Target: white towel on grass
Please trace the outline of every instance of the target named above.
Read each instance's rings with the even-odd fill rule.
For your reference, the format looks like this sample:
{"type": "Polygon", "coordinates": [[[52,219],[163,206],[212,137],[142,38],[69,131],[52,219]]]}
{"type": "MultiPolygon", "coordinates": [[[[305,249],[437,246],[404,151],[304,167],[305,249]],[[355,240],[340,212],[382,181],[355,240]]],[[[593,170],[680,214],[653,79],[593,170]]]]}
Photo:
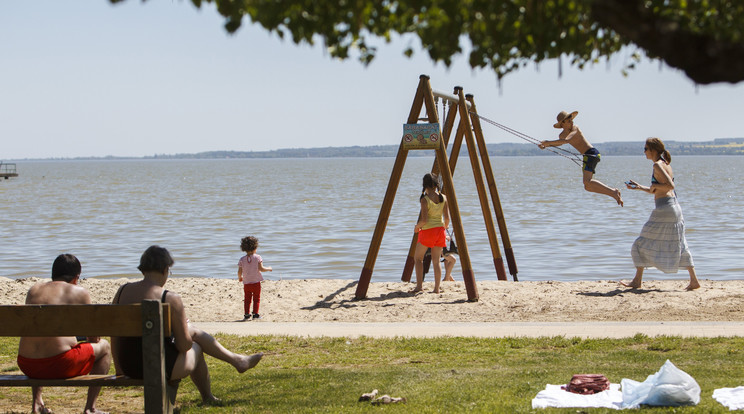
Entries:
{"type": "Polygon", "coordinates": [[[541,408],[554,407],[569,408],[574,407],[579,408],[590,407],[620,409],[623,401],[622,394],[619,389],[621,384],[611,384],[610,389],[599,393],[586,395],[573,393],[561,389],[562,385],[557,385],[547,384],[545,390],[539,392],[532,402],[532,409],[541,408]]]}
{"type": "Polygon", "coordinates": [[[715,389],[712,396],[715,400],[731,410],[737,410],[744,409],[744,386],[740,386],[735,388],[727,388],[715,389]]]}

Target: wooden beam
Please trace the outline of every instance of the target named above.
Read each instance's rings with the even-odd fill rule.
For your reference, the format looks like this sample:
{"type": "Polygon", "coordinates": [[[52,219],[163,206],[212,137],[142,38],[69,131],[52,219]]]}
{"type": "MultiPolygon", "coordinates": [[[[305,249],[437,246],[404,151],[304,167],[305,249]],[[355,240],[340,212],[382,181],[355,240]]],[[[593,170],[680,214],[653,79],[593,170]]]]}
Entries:
{"type": "MultiPolygon", "coordinates": [[[[34,337],[55,336],[141,336],[142,332],[141,322],[142,314],[141,304],[125,305],[99,304],[87,305],[0,305],[0,313],[2,317],[0,327],[0,336],[34,337]]],[[[168,317],[163,329],[170,335],[170,321],[169,304],[162,304],[168,317]]]]}
{"type": "Polygon", "coordinates": [[[499,229],[510,274],[512,275],[514,281],[518,281],[517,275],[518,271],[516,262],[511,244],[503,211],[498,191],[493,173],[493,168],[491,164],[482,129],[473,96],[472,94],[467,94],[466,97],[470,104],[470,112],[473,129],[483,164],[483,168],[490,194],[499,229]]]}
{"type": "MultiPolygon", "coordinates": [[[[398,152],[378,218],[377,222],[360,277],[355,294],[355,299],[362,299],[366,297],[373,270],[389,217],[408,153],[401,140],[398,152]]],[[[424,96],[427,89],[430,89],[429,84],[429,77],[425,75],[421,75],[415,96],[408,116],[407,123],[417,123],[419,115],[424,103],[424,96]]]]}
{"type": "Polygon", "coordinates": [[[465,137],[472,170],[488,237],[497,276],[499,280],[506,280],[506,276],[502,257],[500,251],[493,221],[491,214],[483,180],[476,144],[470,121],[470,116],[463,92],[461,88],[455,90],[460,100],[458,104],[461,123],[464,125],[465,137]]]}

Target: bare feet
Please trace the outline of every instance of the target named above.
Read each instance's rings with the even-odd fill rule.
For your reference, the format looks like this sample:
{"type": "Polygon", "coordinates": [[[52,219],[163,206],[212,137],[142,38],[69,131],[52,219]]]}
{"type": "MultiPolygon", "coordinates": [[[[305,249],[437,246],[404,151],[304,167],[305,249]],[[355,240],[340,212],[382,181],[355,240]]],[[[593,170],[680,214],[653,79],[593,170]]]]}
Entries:
{"type": "Polygon", "coordinates": [[[634,289],[639,289],[641,286],[641,284],[636,284],[638,285],[631,283],[626,283],[622,281],[618,282],[623,286],[628,287],[634,289]]]}
{"type": "MultiPolygon", "coordinates": [[[[108,412],[104,412],[94,408],[92,409],[85,410],[85,414],[109,414],[108,412]]],[[[51,413],[51,411],[48,412],[51,413]]]]}
{"type": "Polygon", "coordinates": [[[203,397],[202,404],[203,405],[212,406],[216,405],[218,406],[222,404],[222,400],[218,398],[213,395],[208,396],[210,397],[204,398],[203,397]]]}
{"type": "Polygon", "coordinates": [[[446,277],[442,280],[445,281],[454,281],[454,279],[451,275],[449,276],[444,276],[446,277]]]}
{"type": "Polygon", "coordinates": [[[689,291],[697,289],[701,287],[699,283],[697,282],[691,282],[685,289],[685,290],[689,291]]]}
{"type": "Polygon", "coordinates": [[[423,289],[420,288],[416,288],[408,292],[410,294],[416,296],[423,293],[423,289]]]}
{"type": "Polygon", "coordinates": [[[34,407],[33,412],[33,413],[40,414],[53,414],[53,411],[49,409],[43,405],[41,405],[34,407]]]}
{"type": "Polygon", "coordinates": [[[622,199],[621,197],[621,193],[619,189],[615,188],[614,190],[613,188],[613,193],[612,197],[618,202],[616,203],[622,207],[623,207],[624,204],[622,199]]]}
{"type": "Polygon", "coordinates": [[[242,357],[240,363],[236,367],[236,368],[240,374],[254,367],[259,363],[263,356],[263,353],[258,353],[251,355],[242,357]]]}
{"type": "Polygon", "coordinates": [[[443,289],[439,288],[432,290],[432,293],[436,294],[443,293],[443,289]]]}

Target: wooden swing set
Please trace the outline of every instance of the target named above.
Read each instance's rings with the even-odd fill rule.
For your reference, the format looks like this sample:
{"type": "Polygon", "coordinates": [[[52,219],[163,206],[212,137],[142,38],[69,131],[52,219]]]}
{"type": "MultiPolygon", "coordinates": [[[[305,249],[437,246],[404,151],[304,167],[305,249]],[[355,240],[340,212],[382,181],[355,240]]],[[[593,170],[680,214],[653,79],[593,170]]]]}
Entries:
{"type": "MultiPolygon", "coordinates": [[[[463,139],[465,140],[488,236],[498,280],[507,280],[506,275],[488,199],[490,195],[499,228],[510,273],[517,282],[517,269],[492,169],[475,104],[472,94],[464,95],[461,87],[455,87],[453,95],[432,91],[428,76],[421,74],[416,94],[407,121],[375,229],[355,294],[356,299],[365,299],[381,243],[409,150],[435,150],[435,158],[432,172],[440,174],[443,184],[443,193],[447,196],[450,214],[458,249],[468,301],[478,301],[479,297],[463,229],[452,176],[454,172],[463,139]],[[449,109],[446,114],[443,128],[440,132],[437,105],[440,98],[449,109]],[[448,163],[446,150],[458,113],[459,122],[448,163]],[[420,118],[422,108],[426,108],[426,117],[420,118]],[[428,123],[418,124],[420,120],[428,123]]],[[[414,233],[402,275],[401,281],[409,282],[414,266],[414,253],[418,235],[414,233]]]]}

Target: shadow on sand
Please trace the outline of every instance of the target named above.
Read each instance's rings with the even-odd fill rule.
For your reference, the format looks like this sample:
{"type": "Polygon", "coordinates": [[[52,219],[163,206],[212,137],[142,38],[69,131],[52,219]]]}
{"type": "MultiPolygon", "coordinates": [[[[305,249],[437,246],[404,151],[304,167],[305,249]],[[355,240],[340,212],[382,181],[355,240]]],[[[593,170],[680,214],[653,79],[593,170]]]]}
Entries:
{"type": "Polygon", "coordinates": [[[612,291],[606,292],[579,292],[578,295],[588,296],[595,297],[608,297],[621,296],[624,294],[642,294],[654,292],[664,292],[660,289],[634,289],[630,288],[622,289],[619,288],[612,291]]]}
{"type": "MultiPolygon", "coordinates": [[[[318,301],[313,305],[300,308],[306,310],[328,309],[335,306],[336,307],[350,308],[357,307],[360,301],[375,302],[382,302],[397,299],[414,297],[414,294],[404,291],[395,291],[386,293],[379,296],[370,298],[368,297],[360,300],[355,298],[353,299],[344,299],[336,301],[338,296],[354,288],[358,285],[358,281],[353,281],[322,299],[318,301]]],[[[457,300],[442,302],[432,301],[428,301],[427,304],[435,305],[440,304],[454,304],[469,303],[465,298],[457,300]]],[[[383,304],[382,307],[395,306],[395,304],[383,304]]],[[[421,295],[427,295],[426,292],[421,295]]]]}

